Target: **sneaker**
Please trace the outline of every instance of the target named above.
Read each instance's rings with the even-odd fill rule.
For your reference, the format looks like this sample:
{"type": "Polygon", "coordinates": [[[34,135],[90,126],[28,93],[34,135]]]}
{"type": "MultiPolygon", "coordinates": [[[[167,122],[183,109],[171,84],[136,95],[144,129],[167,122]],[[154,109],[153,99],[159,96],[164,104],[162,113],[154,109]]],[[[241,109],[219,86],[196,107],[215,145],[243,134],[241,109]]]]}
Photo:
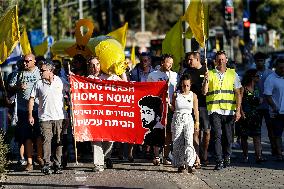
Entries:
{"type": "Polygon", "coordinates": [[[166,165],[171,165],[172,164],[170,159],[168,158],[164,158],[163,160],[163,164],[166,165]]]}
{"type": "Polygon", "coordinates": [[[223,164],[224,168],[229,167],[230,167],[230,158],[226,158],[228,159],[225,159],[223,164]]]}
{"type": "Polygon", "coordinates": [[[33,165],[29,163],[28,162],[25,168],[25,171],[32,171],[33,169],[33,165]]]}
{"type": "Polygon", "coordinates": [[[52,172],[50,166],[46,165],[45,164],[41,170],[41,172],[45,174],[45,175],[49,175],[53,173],[52,172]]]}
{"type": "Polygon", "coordinates": [[[37,158],[37,162],[40,167],[43,167],[44,165],[44,160],[41,158],[37,158]]]}
{"type": "Polygon", "coordinates": [[[94,165],[93,169],[91,170],[94,172],[100,172],[104,171],[104,169],[103,165],[94,165]]]}
{"type": "Polygon", "coordinates": [[[24,160],[26,159],[21,159],[19,160],[18,160],[17,164],[20,165],[24,166],[25,165],[28,163],[24,160]]]}
{"type": "Polygon", "coordinates": [[[57,166],[56,167],[55,165],[53,174],[63,174],[63,172],[61,168],[57,166]]]}
{"type": "Polygon", "coordinates": [[[223,162],[218,162],[220,163],[217,163],[214,169],[215,170],[220,170],[224,168],[223,162]]]}
{"type": "Polygon", "coordinates": [[[153,160],[153,164],[156,166],[159,166],[160,164],[160,158],[159,157],[155,157],[153,160]]]}
{"type": "Polygon", "coordinates": [[[113,167],[113,163],[111,159],[109,158],[107,158],[106,161],[106,166],[108,169],[112,169],[113,167]]]}

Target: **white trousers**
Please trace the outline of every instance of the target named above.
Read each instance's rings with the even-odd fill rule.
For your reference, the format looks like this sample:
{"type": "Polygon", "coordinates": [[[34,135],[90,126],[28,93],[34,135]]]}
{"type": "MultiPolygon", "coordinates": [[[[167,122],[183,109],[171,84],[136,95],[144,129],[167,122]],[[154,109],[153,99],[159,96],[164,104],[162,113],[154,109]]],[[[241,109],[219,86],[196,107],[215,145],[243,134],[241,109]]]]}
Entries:
{"type": "Polygon", "coordinates": [[[178,167],[186,165],[187,166],[193,166],[194,163],[196,159],[196,153],[193,144],[194,122],[192,118],[191,114],[185,113],[175,113],[173,119],[172,125],[172,129],[173,151],[173,159],[172,163],[173,167],[178,167]]]}
{"type": "Polygon", "coordinates": [[[112,150],[113,142],[99,142],[95,141],[97,142],[92,142],[93,148],[93,162],[96,166],[97,165],[103,166],[104,164],[104,159],[109,158],[110,158],[112,150]]]}

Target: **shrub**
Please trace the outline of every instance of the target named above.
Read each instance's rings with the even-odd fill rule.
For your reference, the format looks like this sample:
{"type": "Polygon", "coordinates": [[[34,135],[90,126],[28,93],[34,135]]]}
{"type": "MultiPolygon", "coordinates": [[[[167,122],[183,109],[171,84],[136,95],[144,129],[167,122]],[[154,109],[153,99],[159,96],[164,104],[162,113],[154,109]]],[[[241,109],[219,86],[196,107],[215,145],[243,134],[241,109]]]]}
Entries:
{"type": "Polygon", "coordinates": [[[4,134],[1,130],[0,132],[0,173],[3,173],[4,172],[8,162],[7,160],[8,146],[4,141],[4,134]]]}

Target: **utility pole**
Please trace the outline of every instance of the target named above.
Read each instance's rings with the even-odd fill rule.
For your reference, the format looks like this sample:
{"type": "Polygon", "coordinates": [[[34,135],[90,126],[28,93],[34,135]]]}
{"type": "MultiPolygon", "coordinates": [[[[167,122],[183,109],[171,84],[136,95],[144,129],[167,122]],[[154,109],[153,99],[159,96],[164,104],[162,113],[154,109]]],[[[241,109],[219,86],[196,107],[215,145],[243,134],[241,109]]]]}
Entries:
{"type": "Polygon", "coordinates": [[[48,36],[47,35],[47,14],[46,16],[47,11],[45,5],[44,0],[41,0],[42,12],[42,30],[44,34],[44,37],[48,36]]]}
{"type": "Polygon", "coordinates": [[[230,44],[230,56],[231,60],[234,60],[233,43],[233,33],[234,17],[234,10],[233,1],[231,0],[226,0],[225,3],[225,21],[229,30],[230,44]]]}
{"type": "Polygon", "coordinates": [[[56,32],[57,30],[56,35],[56,40],[59,40],[60,36],[60,32],[59,21],[59,13],[60,9],[59,11],[59,5],[58,0],[54,0],[55,10],[54,15],[55,13],[56,19],[56,32]]]}
{"type": "Polygon", "coordinates": [[[141,32],[145,32],[145,0],[141,0],[141,32]]]}
{"type": "Polygon", "coordinates": [[[79,14],[79,19],[83,19],[83,0],[78,0],[79,2],[79,10],[78,8],[79,14]]]}
{"type": "Polygon", "coordinates": [[[112,4],[111,0],[108,0],[108,10],[109,8],[108,16],[109,20],[108,31],[111,32],[112,30],[112,4]]]}
{"type": "MultiPolygon", "coordinates": [[[[184,37],[184,42],[185,52],[190,52],[191,50],[191,39],[188,39],[184,37]]],[[[183,9],[184,8],[183,12],[184,14],[187,8],[190,3],[190,0],[184,0],[184,5],[183,9]]],[[[186,31],[186,30],[189,26],[187,22],[185,22],[184,27],[184,31],[186,31]]]]}
{"type": "Polygon", "coordinates": [[[50,6],[51,8],[50,3],[51,3],[50,0],[48,0],[47,3],[47,35],[51,35],[51,18],[50,13],[51,11],[50,6]]]}

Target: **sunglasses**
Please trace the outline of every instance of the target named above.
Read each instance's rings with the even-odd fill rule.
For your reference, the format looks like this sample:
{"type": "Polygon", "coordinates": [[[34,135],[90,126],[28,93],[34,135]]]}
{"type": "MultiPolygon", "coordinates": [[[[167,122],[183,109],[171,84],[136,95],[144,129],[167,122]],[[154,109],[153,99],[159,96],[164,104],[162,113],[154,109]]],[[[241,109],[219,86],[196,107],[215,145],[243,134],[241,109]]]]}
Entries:
{"type": "Polygon", "coordinates": [[[32,61],[33,60],[24,60],[25,63],[28,63],[32,61]]]}
{"type": "Polygon", "coordinates": [[[40,72],[43,73],[46,71],[47,71],[49,70],[40,69],[40,72]]]}

